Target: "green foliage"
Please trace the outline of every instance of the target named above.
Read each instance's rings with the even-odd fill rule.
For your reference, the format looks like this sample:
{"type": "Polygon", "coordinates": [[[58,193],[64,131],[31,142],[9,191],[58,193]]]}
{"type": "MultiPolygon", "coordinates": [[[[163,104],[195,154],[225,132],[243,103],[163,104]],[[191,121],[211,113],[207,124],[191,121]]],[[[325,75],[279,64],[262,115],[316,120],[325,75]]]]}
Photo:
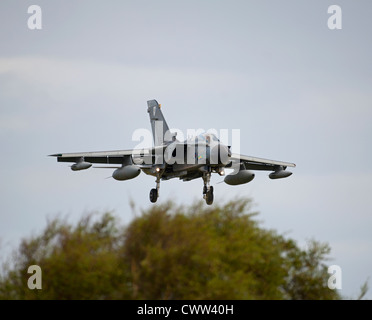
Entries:
{"type": "Polygon", "coordinates": [[[358,297],[357,296],[357,300],[362,300],[366,294],[369,288],[368,284],[368,280],[366,280],[363,284],[360,289],[360,293],[358,297]]]}
{"type": "Polygon", "coordinates": [[[121,269],[117,253],[123,242],[123,237],[117,228],[115,219],[111,214],[105,213],[98,222],[92,222],[92,215],[82,218],[74,228],[66,222],[56,219],[48,222],[46,229],[40,236],[23,240],[15,257],[15,267],[7,272],[7,276],[0,280],[0,298],[5,299],[103,299],[130,298],[129,293],[126,297],[125,285],[127,273],[121,269]],[[42,290],[30,290],[27,285],[27,281],[30,276],[27,272],[29,265],[39,265],[42,270],[42,290]]]}
{"type": "Polygon", "coordinates": [[[299,249],[293,240],[285,238],[274,231],[261,228],[251,212],[250,200],[237,199],[223,205],[205,206],[202,202],[183,207],[172,203],[154,206],[143,212],[126,227],[121,226],[111,213],[105,213],[95,222],[92,215],[82,218],[75,227],[60,219],[50,220],[41,235],[23,240],[14,258],[14,266],[6,270],[0,280],[0,299],[276,299],[339,299],[338,293],[327,288],[328,273],[324,262],[331,249],[326,245],[311,241],[307,250],[299,249]],[[42,290],[30,290],[27,286],[27,268],[34,263],[42,268],[42,290]]]}

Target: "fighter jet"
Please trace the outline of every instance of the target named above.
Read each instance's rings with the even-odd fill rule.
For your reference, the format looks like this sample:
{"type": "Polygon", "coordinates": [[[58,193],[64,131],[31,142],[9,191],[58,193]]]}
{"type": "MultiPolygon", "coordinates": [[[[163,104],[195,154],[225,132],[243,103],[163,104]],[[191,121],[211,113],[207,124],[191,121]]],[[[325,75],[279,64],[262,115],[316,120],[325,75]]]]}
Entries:
{"type": "Polygon", "coordinates": [[[49,156],[57,157],[57,162],[72,162],[71,169],[75,171],[88,169],[94,164],[100,164],[104,166],[96,166],[92,168],[102,168],[115,169],[112,174],[113,178],[120,181],[132,179],[138,176],[142,172],[155,177],[156,188],[151,189],[149,197],[151,202],[155,203],[159,197],[160,181],[176,178],[185,181],[202,178],[204,184],[202,194],[207,204],[212,205],[214,198],[214,190],[210,183],[212,172],[225,177],[223,181],[230,185],[238,185],[248,183],[254,179],[255,174],[248,170],[260,170],[271,171],[269,179],[279,179],[288,177],[293,173],[286,171],[287,167],[295,167],[294,163],[266,159],[232,153],[231,148],[220,141],[215,134],[206,132],[182,141],[178,141],[176,133],[171,133],[164,118],[161,107],[156,100],[148,100],[146,109],[149,114],[154,144],[152,148],[142,148],[126,150],[53,154],[49,156]],[[225,169],[233,169],[233,172],[225,176],[225,169]]]}

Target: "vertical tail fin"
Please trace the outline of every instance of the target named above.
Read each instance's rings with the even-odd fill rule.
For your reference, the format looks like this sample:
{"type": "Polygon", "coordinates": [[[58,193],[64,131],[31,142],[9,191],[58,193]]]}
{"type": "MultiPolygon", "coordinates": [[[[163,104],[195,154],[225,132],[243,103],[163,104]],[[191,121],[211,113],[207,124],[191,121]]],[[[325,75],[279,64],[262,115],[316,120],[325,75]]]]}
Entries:
{"type": "Polygon", "coordinates": [[[147,110],[149,114],[150,118],[151,125],[154,142],[154,145],[157,146],[163,145],[163,142],[166,141],[165,136],[166,132],[168,131],[168,135],[166,136],[170,136],[169,128],[165,120],[161,110],[160,106],[156,100],[151,100],[147,101],[148,108],[147,110]]]}

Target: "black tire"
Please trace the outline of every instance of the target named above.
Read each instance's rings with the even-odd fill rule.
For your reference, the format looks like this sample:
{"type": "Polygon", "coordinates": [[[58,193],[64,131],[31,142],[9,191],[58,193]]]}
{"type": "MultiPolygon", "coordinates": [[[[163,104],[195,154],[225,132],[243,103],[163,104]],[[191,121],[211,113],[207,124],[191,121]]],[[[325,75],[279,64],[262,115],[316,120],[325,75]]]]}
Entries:
{"type": "Polygon", "coordinates": [[[213,191],[213,187],[210,187],[210,189],[206,194],[206,201],[207,205],[212,205],[214,198],[213,191]]]}
{"type": "Polygon", "coordinates": [[[158,195],[157,189],[153,188],[154,189],[151,189],[150,193],[149,197],[150,195],[150,200],[153,204],[154,203],[157,201],[158,195]]]}

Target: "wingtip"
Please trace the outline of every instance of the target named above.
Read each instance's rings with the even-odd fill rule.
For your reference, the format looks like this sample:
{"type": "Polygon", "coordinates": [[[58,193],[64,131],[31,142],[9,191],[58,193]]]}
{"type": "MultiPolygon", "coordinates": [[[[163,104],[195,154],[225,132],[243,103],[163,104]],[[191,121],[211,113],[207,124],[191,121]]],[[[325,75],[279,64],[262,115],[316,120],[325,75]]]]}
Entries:
{"type": "Polygon", "coordinates": [[[56,157],[60,157],[63,155],[61,154],[52,154],[47,156],[56,157]]]}

